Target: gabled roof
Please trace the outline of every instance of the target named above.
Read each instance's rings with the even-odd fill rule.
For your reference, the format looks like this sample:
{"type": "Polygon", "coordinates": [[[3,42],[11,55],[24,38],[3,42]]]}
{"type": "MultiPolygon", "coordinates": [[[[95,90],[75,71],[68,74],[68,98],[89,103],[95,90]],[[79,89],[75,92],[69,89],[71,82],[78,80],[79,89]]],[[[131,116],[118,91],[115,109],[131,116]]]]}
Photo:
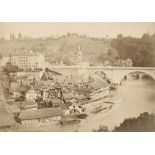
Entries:
{"type": "Polygon", "coordinates": [[[50,100],[52,101],[51,102],[59,107],[61,107],[63,109],[67,108],[66,107],[66,106],[62,100],[58,98],[54,98],[50,100]]]}
{"type": "Polygon", "coordinates": [[[26,92],[30,90],[31,87],[27,85],[22,85],[18,87],[18,91],[22,92],[26,92]]]}
{"type": "Polygon", "coordinates": [[[66,100],[75,98],[76,97],[72,94],[74,93],[65,93],[63,94],[64,98],[65,100],[66,98],[66,100]]]}
{"type": "Polygon", "coordinates": [[[60,108],[47,108],[45,109],[31,110],[27,111],[27,110],[20,111],[22,112],[20,113],[19,118],[22,120],[29,120],[34,119],[45,118],[57,116],[62,116],[63,114],[63,110],[60,108]]]}
{"type": "Polygon", "coordinates": [[[26,109],[34,108],[38,108],[38,104],[36,102],[32,101],[23,101],[22,104],[21,108],[26,109]]]}
{"type": "Polygon", "coordinates": [[[92,88],[86,88],[78,87],[74,87],[73,90],[84,92],[92,93],[90,92],[92,92],[92,88]]]}

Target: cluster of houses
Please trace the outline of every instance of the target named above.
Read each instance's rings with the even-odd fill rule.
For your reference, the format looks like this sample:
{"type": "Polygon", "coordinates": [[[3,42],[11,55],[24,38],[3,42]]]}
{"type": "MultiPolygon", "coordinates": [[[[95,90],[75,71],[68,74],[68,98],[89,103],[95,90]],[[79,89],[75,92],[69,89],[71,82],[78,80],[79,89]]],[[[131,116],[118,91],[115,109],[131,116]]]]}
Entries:
{"type": "Polygon", "coordinates": [[[104,61],[103,66],[110,66],[123,67],[132,67],[132,60],[129,58],[125,60],[121,59],[116,60],[112,61],[107,61],[109,60],[104,61]]]}
{"type": "MultiPolygon", "coordinates": [[[[59,83],[58,80],[46,79],[43,78],[39,81],[34,80],[36,79],[30,80],[26,79],[26,82],[21,80],[21,79],[11,83],[10,90],[10,96],[4,105],[2,110],[4,111],[5,115],[8,114],[8,117],[12,118],[23,125],[28,125],[41,124],[56,121],[60,121],[64,115],[74,115],[84,113],[86,113],[86,109],[83,105],[89,102],[99,100],[104,97],[109,96],[109,87],[104,85],[101,81],[97,83],[95,79],[92,83],[85,82],[77,83],[73,83],[73,81],[68,81],[65,83],[64,81],[59,83]]],[[[9,125],[4,126],[9,128],[9,125]]],[[[63,75],[61,79],[64,79],[63,75]]]]}
{"type": "MultiPolygon", "coordinates": [[[[2,58],[1,65],[4,66],[8,61],[17,66],[23,71],[16,73],[15,80],[11,82],[9,90],[10,94],[6,101],[2,100],[3,106],[0,105],[0,111],[4,111],[0,115],[0,128],[5,127],[6,128],[12,126],[18,122],[25,125],[41,124],[56,121],[60,121],[64,115],[74,115],[87,112],[83,105],[90,101],[94,101],[102,99],[104,97],[109,96],[109,87],[100,79],[95,79],[95,76],[93,76],[94,80],[89,82],[89,80],[80,82],[81,77],[68,78],[63,76],[60,74],[45,68],[44,63],[44,57],[40,54],[31,52],[27,53],[24,52],[22,56],[16,51],[13,54],[4,56],[2,58]],[[42,71],[38,69],[43,68],[42,71]],[[3,113],[5,119],[3,119],[3,113]],[[8,121],[8,123],[4,123],[8,121]]],[[[78,43],[78,63],[80,66],[83,64],[82,57],[82,52],[78,43]]]]}

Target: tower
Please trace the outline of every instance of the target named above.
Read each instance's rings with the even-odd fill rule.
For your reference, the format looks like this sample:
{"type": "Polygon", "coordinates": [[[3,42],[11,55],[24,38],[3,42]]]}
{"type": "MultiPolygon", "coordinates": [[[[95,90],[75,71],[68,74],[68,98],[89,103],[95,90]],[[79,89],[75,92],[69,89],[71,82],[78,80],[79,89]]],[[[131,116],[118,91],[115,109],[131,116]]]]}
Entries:
{"type": "Polygon", "coordinates": [[[81,64],[82,60],[82,53],[79,42],[79,38],[78,41],[78,64],[81,64]]]}

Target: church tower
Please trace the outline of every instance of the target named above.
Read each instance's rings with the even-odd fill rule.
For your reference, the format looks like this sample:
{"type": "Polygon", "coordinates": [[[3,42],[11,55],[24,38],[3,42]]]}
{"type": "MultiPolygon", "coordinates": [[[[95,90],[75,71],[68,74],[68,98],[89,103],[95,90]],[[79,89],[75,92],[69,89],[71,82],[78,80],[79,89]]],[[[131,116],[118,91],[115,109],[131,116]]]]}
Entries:
{"type": "Polygon", "coordinates": [[[79,42],[79,38],[78,41],[78,64],[81,64],[82,60],[82,53],[79,42]]]}

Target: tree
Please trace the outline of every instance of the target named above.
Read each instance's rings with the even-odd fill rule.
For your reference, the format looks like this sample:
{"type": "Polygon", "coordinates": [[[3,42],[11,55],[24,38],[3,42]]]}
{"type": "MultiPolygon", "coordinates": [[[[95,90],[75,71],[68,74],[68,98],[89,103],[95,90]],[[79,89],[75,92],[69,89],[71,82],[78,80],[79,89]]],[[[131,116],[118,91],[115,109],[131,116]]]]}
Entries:
{"type": "Polygon", "coordinates": [[[155,66],[155,60],[154,62],[155,56],[155,38],[152,34],[152,36],[149,36],[149,34],[145,34],[141,37],[143,38],[124,37],[119,36],[115,39],[112,40],[111,45],[114,49],[115,48],[119,55],[121,59],[124,59],[131,58],[132,62],[133,62],[133,66],[144,67],[148,67],[153,66],[151,67],[155,66]]]}
{"type": "Polygon", "coordinates": [[[141,132],[148,132],[155,131],[155,116],[154,114],[150,114],[146,112],[145,112],[141,114],[139,114],[141,115],[136,118],[132,118],[126,119],[122,122],[124,123],[121,123],[119,127],[114,127],[116,128],[112,131],[116,131],[120,132],[122,131],[129,132],[127,131],[132,132],[136,132],[134,131],[138,132],[136,131],[141,132]]]}
{"type": "Polygon", "coordinates": [[[71,65],[71,63],[68,57],[65,57],[63,61],[64,64],[67,65],[71,65]]]}
{"type": "MultiPolygon", "coordinates": [[[[141,113],[138,117],[130,118],[125,119],[120,125],[120,126],[113,128],[115,129],[111,131],[114,132],[154,132],[155,130],[155,116],[154,114],[150,114],[147,112],[143,112],[145,113],[141,113]]],[[[95,130],[92,131],[97,132],[107,132],[108,130],[108,128],[106,126],[102,125],[100,125],[99,129],[95,130]]]]}
{"type": "Polygon", "coordinates": [[[94,132],[108,132],[108,128],[106,126],[100,125],[99,129],[95,130],[92,131],[94,132]]]}
{"type": "Polygon", "coordinates": [[[122,34],[118,34],[117,37],[117,39],[122,39],[123,37],[123,35],[122,34]]]}
{"type": "Polygon", "coordinates": [[[109,61],[110,59],[111,61],[116,59],[118,56],[117,52],[115,52],[117,51],[111,48],[109,50],[108,48],[108,53],[107,53],[109,57],[109,61]]]}
{"type": "Polygon", "coordinates": [[[143,34],[141,39],[144,40],[148,40],[149,38],[149,33],[145,33],[143,34]]]}
{"type": "Polygon", "coordinates": [[[16,73],[18,70],[19,72],[19,70],[18,66],[14,65],[12,65],[9,61],[3,68],[4,73],[7,75],[7,80],[9,83],[9,89],[12,82],[14,79],[14,74],[12,75],[9,73],[16,73]]]}
{"type": "Polygon", "coordinates": [[[14,65],[13,65],[9,62],[3,67],[3,71],[8,74],[18,72],[16,71],[20,71],[19,70],[18,66],[14,65]]]}

